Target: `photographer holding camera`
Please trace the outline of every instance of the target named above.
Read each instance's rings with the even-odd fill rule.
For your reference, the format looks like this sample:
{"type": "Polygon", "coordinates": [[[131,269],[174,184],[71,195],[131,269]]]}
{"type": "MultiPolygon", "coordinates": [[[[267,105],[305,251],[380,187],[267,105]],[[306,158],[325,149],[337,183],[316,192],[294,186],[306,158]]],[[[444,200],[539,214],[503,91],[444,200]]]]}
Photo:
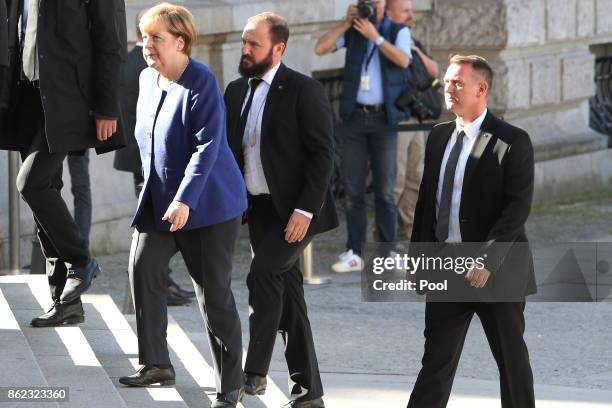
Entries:
{"type": "Polygon", "coordinates": [[[315,47],[315,54],[324,55],[346,46],[344,77],[340,107],[340,116],[346,126],[341,135],[345,189],[348,200],[346,213],[348,236],[346,251],[340,255],[339,261],[332,266],[333,272],[344,272],[357,271],[363,269],[362,248],[366,238],[367,224],[367,211],[365,197],[369,158],[372,172],[375,199],[376,227],[379,242],[397,242],[397,206],[394,192],[396,181],[397,132],[385,130],[368,130],[367,126],[394,125],[410,116],[402,112],[393,104],[404,89],[411,57],[411,38],[409,29],[403,25],[393,23],[385,14],[386,0],[360,0],[348,7],[346,18],[319,39],[315,47]]]}

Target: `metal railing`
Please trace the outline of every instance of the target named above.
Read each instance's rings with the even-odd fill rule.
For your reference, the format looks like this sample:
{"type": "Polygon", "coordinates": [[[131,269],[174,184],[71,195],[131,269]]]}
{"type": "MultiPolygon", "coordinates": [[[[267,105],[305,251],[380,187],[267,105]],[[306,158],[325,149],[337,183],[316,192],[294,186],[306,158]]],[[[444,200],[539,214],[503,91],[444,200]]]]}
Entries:
{"type": "Polygon", "coordinates": [[[596,87],[596,93],[590,100],[590,114],[589,123],[590,127],[599,132],[608,135],[608,145],[612,147],[612,57],[601,57],[596,59],[595,66],[595,75],[594,79],[596,87]]]}

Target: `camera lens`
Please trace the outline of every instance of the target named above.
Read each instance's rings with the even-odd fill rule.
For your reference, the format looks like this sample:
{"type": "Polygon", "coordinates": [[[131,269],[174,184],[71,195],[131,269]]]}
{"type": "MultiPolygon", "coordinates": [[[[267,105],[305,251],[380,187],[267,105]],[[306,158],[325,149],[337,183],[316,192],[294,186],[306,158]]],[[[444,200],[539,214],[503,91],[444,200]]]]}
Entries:
{"type": "Polygon", "coordinates": [[[364,0],[358,2],[357,9],[358,15],[360,18],[364,18],[372,20],[375,20],[376,10],[374,2],[370,0],[364,0]]]}

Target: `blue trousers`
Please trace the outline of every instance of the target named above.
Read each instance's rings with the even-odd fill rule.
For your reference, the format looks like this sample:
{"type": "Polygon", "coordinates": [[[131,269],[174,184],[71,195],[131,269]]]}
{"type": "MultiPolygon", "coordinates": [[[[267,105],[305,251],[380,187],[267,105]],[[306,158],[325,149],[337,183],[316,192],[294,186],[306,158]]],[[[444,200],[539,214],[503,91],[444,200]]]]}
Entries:
{"type": "Polygon", "coordinates": [[[394,192],[396,181],[397,133],[387,131],[371,132],[363,126],[380,125],[387,125],[385,112],[366,112],[355,110],[352,114],[341,134],[342,148],[342,165],[347,203],[346,212],[348,239],[345,247],[360,255],[366,239],[367,228],[366,183],[368,173],[368,162],[371,169],[375,202],[375,222],[379,242],[397,242],[397,207],[394,192]]]}

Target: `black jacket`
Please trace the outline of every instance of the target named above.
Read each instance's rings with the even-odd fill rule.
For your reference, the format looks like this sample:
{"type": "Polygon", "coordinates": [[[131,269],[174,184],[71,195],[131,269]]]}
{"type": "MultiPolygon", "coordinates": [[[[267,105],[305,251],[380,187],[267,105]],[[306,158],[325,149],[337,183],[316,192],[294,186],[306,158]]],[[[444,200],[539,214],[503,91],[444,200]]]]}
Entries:
{"type": "Polygon", "coordinates": [[[16,85],[15,72],[18,67],[17,59],[19,54],[19,48],[17,32],[17,26],[20,10],[23,0],[0,0],[0,26],[1,30],[0,35],[0,149],[13,141],[6,139],[12,136],[8,134],[7,130],[11,114],[9,107],[11,104],[12,88],[16,85]]]}
{"type": "Polygon", "coordinates": [[[126,144],[126,147],[116,151],[113,165],[115,169],[140,174],[142,169],[139,149],[134,134],[136,122],[136,109],[139,91],[139,80],[140,74],[147,66],[142,54],[143,46],[136,46],[127,54],[127,62],[124,64],[123,69],[120,90],[120,104],[123,123],[122,129],[126,144]]]}
{"type": "Polygon", "coordinates": [[[8,26],[8,16],[7,1],[0,1],[0,67],[4,68],[8,66],[9,59],[9,55],[8,26]]]}
{"type": "MultiPolygon", "coordinates": [[[[113,150],[124,145],[122,138],[116,135],[104,142],[98,141],[95,135],[95,116],[120,119],[118,96],[121,63],[125,60],[126,48],[125,6],[123,0],[42,0],[39,14],[37,39],[40,77],[40,90],[45,117],[46,138],[51,152],[69,152],[94,147],[100,152],[113,150]]],[[[4,109],[0,114],[0,149],[21,150],[29,145],[30,141],[18,140],[19,123],[10,119],[18,116],[11,112],[12,101],[19,96],[16,84],[21,77],[20,40],[18,23],[23,7],[23,0],[6,0],[8,14],[8,39],[11,65],[0,87],[0,100],[9,103],[0,105],[4,109]]]]}
{"type": "MultiPolygon", "coordinates": [[[[335,228],[338,224],[334,200],[330,188],[330,182],[333,166],[333,120],[331,107],[323,86],[311,78],[292,70],[281,64],[275,76],[267,97],[262,120],[261,159],[265,176],[276,209],[282,220],[287,221],[296,208],[313,213],[314,216],[307,234],[319,233],[335,228]]],[[[245,77],[229,83],[225,93],[225,101],[227,109],[227,127],[228,141],[240,168],[243,172],[244,166],[242,140],[243,136],[236,131],[243,103],[248,90],[248,82],[245,77]]]]}
{"type": "MultiPolygon", "coordinates": [[[[532,257],[525,232],[525,225],[531,208],[534,184],[534,159],[532,145],[528,133],[495,117],[489,111],[482,124],[480,133],[466,165],[463,182],[459,214],[462,242],[482,243],[482,253],[487,253],[486,266],[493,274],[487,286],[498,294],[502,290],[512,295],[526,295],[535,293],[536,289],[532,257]]],[[[441,164],[446,146],[455,128],[455,121],[435,126],[428,137],[425,154],[424,172],[414,216],[414,223],[411,242],[435,242],[436,212],[436,195],[441,164]]]]}

